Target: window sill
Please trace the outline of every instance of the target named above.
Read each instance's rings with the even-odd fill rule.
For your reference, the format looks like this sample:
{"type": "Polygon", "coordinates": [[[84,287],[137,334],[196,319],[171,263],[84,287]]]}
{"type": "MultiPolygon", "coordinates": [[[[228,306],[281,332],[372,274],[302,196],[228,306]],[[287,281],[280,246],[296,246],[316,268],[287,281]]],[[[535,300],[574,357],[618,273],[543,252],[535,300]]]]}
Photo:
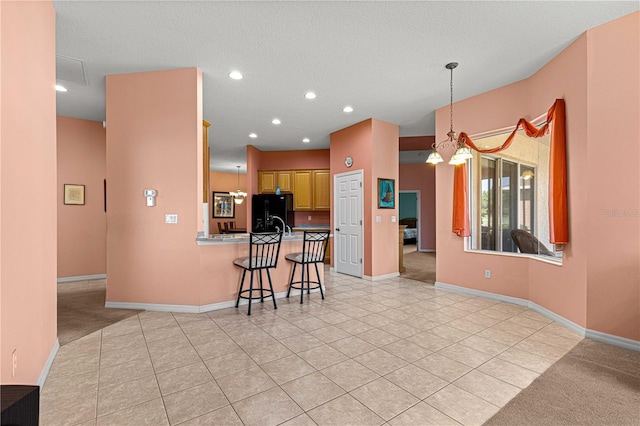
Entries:
{"type": "Polygon", "coordinates": [[[498,256],[515,257],[520,258],[526,258],[553,265],[558,266],[562,266],[563,262],[562,258],[553,258],[531,254],[516,253],[504,252],[500,252],[489,250],[465,249],[464,248],[464,252],[468,253],[498,256]]]}

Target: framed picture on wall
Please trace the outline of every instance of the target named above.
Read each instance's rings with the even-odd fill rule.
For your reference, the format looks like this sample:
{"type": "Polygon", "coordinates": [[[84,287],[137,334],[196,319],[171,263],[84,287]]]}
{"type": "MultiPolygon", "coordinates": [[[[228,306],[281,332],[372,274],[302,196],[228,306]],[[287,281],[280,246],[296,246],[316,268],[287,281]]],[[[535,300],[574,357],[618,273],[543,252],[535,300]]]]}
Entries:
{"type": "Polygon", "coordinates": [[[395,179],[390,179],[378,178],[378,208],[388,208],[392,209],[395,208],[395,179]]]}
{"type": "Polygon", "coordinates": [[[213,192],[212,202],[213,218],[235,218],[235,204],[232,196],[227,192],[217,192],[213,192]]]}
{"type": "Polygon", "coordinates": [[[64,184],[64,205],[85,205],[85,185],[69,184],[64,184]]]}

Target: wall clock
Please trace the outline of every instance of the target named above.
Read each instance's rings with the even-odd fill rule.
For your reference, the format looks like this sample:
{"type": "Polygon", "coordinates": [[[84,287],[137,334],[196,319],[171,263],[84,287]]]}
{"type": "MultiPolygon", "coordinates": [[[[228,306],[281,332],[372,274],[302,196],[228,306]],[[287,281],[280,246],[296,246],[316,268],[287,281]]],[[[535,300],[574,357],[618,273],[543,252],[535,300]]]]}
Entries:
{"type": "Polygon", "coordinates": [[[345,160],[345,164],[348,168],[352,166],[353,164],[353,160],[351,156],[347,156],[345,160]]]}

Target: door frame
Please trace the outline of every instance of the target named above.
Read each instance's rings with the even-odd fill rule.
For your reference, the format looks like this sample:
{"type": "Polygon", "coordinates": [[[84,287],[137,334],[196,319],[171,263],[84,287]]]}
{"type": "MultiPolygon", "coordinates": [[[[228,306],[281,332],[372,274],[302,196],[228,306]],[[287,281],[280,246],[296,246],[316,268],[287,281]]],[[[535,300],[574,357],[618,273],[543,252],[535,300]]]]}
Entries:
{"type": "MultiPolygon", "coordinates": [[[[364,267],[366,260],[364,256],[364,228],[365,224],[364,211],[364,169],[360,169],[341,173],[333,174],[333,204],[334,208],[333,217],[333,223],[334,227],[332,230],[333,233],[338,222],[338,192],[336,189],[336,183],[338,179],[352,175],[359,175],[362,185],[360,188],[360,195],[361,203],[360,207],[361,221],[362,221],[358,244],[359,248],[358,257],[363,260],[360,264],[359,276],[361,279],[364,275],[364,267]]],[[[334,260],[334,272],[340,273],[338,266],[338,246],[336,243],[336,239],[334,236],[333,241],[333,252],[332,257],[334,260]]],[[[354,275],[346,274],[352,276],[354,275]]]]}
{"type": "MultiPolygon", "coordinates": [[[[421,234],[421,210],[420,212],[421,195],[420,190],[400,190],[399,193],[416,193],[416,206],[417,232],[416,245],[417,251],[422,251],[421,246],[422,241],[421,234]]],[[[399,213],[399,207],[398,209],[398,215],[399,213]]]]}

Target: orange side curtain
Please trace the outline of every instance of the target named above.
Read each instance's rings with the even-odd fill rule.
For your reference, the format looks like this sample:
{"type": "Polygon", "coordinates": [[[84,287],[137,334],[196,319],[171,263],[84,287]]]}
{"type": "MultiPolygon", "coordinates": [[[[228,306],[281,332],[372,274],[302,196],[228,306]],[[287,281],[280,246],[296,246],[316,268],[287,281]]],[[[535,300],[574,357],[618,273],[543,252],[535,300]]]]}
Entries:
{"type": "Polygon", "coordinates": [[[470,236],[470,229],[468,204],[467,173],[466,162],[465,164],[454,167],[454,180],[453,217],[452,229],[455,234],[463,237],[470,236]]]}
{"type": "MultiPolygon", "coordinates": [[[[527,136],[535,138],[541,137],[547,134],[550,126],[553,122],[550,144],[549,208],[550,226],[550,242],[554,244],[568,244],[568,236],[567,185],[566,176],[566,129],[565,104],[563,99],[557,99],[547,113],[547,122],[539,128],[521,117],[514,130],[501,146],[489,149],[479,149],[465,132],[461,132],[458,139],[459,145],[463,142],[473,149],[481,153],[495,153],[507,149],[511,144],[519,128],[522,127],[527,136]]],[[[454,176],[453,224],[452,231],[459,236],[469,236],[470,232],[466,178],[466,163],[455,167],[454,176]]]]}

